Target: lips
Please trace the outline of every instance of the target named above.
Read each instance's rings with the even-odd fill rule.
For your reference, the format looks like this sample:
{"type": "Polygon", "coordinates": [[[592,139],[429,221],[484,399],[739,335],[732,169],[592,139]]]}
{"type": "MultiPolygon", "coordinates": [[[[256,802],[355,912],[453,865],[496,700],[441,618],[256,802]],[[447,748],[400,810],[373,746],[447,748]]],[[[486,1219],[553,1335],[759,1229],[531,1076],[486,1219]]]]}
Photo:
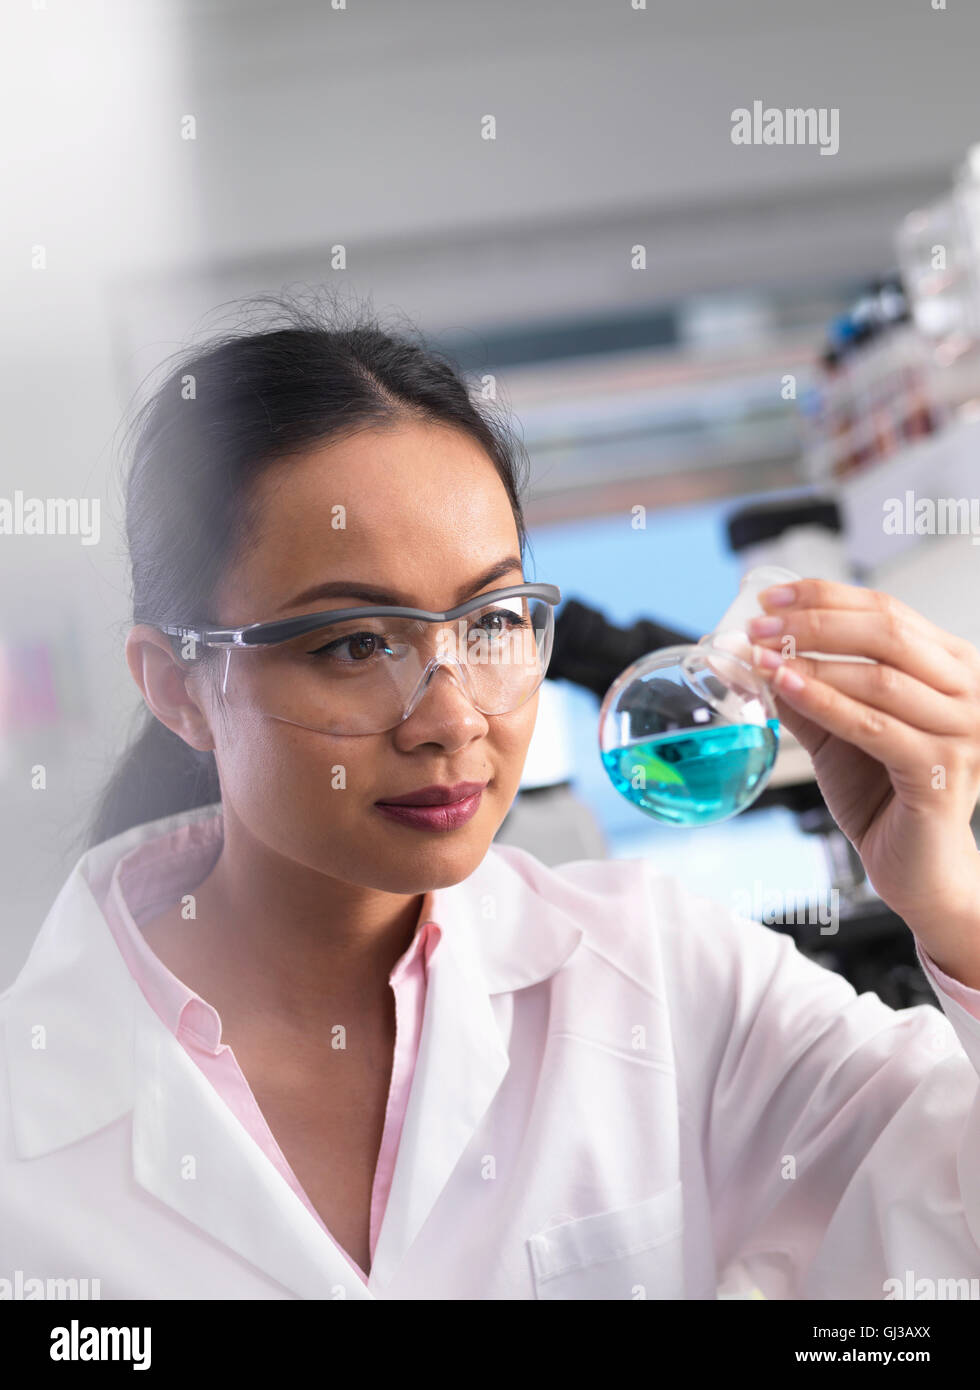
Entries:
{"type": "Polygon", "coordinates": [[[396,800],[375,802],[376,810],[388,819],[415,830],[444,832],[453,830],[464,825],[475,816],[480,806],[485,783],[459,783],[452,787],[434,786],[419,789],[396,800]]]}
{"type": "Polygon", "coordinates": [[[463,801],[481,791],[486,786],[486,782],[460,782],[453,786],[439,785],[430,785],[402,795],[379,799],[377,805],[428,807],[452,804],[463,801]]]}

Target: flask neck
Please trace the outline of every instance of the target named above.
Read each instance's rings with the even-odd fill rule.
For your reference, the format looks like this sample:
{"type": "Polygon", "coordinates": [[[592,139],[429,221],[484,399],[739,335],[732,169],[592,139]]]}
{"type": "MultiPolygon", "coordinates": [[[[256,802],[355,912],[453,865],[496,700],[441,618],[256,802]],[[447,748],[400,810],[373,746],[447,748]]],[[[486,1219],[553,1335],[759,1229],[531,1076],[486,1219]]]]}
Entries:
{"type": "Polygon", "coordinates": [[[760,591],[775,585],[793,583],[802,577],[792,570],[776,565],[755,566],[743,576],[738,594],[717,624],[713,631],[701,640],[706,643],[715,639],[721,635],[734,632],[742,635],[748,645],[746,632],[748,623],[752,617],[765,615],[758,598],[760,591]]]}

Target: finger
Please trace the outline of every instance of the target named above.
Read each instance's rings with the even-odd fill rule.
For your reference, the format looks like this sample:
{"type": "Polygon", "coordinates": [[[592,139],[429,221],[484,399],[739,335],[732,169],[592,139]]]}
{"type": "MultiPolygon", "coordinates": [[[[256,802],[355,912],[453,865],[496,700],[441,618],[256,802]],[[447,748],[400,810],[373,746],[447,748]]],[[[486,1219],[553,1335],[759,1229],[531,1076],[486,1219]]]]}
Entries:
{"type": "Polygon", "coordinates": [[[889,769],[913,777],[921,766],[923,757],[919,732],[894,716],[866,705],[840,692],[824,681],[789,670],[795,663],[784,663],[773,679],[773,692],[790,707],[829,733],[855,746],[889,769]],[[797,689],[788,677],[794,678],[802,684],[797,689]]]}
{"type": "MultiPolygon", "coordinates": [[[[825,681],[842,694],[897,718],[923,732],[951,736],[968,735],[975,723],[975,718],[965,704],[940,693],[928,685],[884,663],[867,664],[847,662],[821,661],[801,657],[787,660],[788,668],[804,677],[825,681]]],[[[760,652],[759,667],[763,674],[773,678],[778,667],[769,669],[760,652]]]]}
{"type": "Polygon", "coordinates": [[[805,578],[787,585],[771,586],[758,595],[759,601],[767,613],[780,614],[802,608],[838,609],[891,615],[909,628],[918,629],[960,661],[980,663],[980,653],[973,644],[935,625],[916,610],[890,594],[881,591],[819,578],[805,578]],[[791,604],[773,604],[766,598],[777,590],[791,589],[795,596],[791,604]]]}
{"type": "Polygon", "coordinates": [[[748,626],[751,639],[762,646],[781,647],[787,638],[792,638],[795,645],[788,655],[813,652],[860,656],[888,664],[948,695],[963,696],[969,692],[974,675],[946,649],[926,636],[921,630],[908,625],[902,617],[874,610],[799,609],[752,620],[748,626]]]}

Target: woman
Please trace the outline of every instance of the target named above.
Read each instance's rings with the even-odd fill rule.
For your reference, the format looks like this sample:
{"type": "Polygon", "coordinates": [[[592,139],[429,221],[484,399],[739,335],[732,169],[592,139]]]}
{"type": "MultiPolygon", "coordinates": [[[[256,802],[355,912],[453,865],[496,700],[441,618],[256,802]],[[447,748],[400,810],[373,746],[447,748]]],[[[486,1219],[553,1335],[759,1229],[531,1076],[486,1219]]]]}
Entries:
{"type": "Polygon", "coordinates": [[[284,327],[224,338],[180,363],[140,416],[127,501],[135,613],[125,652],[152,719],[108,791],[90,848],[68,880],[3,1008],[10,1081],[0,1199],[2,1264],[28,1280],[97,1280],[101,1298],[538,1298],[891,1297],[892,1280],[980,1277],[980,868],[969,822],[980,784],[980,654],[884,594],[811,579],[769,595],[754,657],[778,693],[780,717],[813,755],[822,792],[880,894],[911,927],[947,1018],[928,1005],[896,1012],[799,955],[790,940],[655,875],[644,861],[578,861],[556,869],[491,842],[517,791],[551,643],[557,589],[526,584],[517,446],[501,422],[475,406],[452,366],[417,342],[363,320],[340,328],[297,313],[284,327]],[[806,649],[872,657],[876,664],[785,659],[785,638],[806,649]]]}

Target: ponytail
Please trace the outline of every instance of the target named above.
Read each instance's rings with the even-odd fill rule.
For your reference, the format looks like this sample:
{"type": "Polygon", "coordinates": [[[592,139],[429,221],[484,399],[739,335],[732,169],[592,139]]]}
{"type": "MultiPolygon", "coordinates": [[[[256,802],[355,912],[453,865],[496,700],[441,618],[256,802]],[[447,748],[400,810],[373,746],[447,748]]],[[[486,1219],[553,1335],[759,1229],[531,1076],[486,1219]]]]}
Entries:
{"type": "Polygon", "coordinates": [[[124,754],[103,792],[88,833],[88,846],[92,847],[121,833],[131,827],[194,808],[220,802],[221,796],[217,767],[213,752],[194,749],[146,710],[146,719],[137,737],[124,754]]]}

